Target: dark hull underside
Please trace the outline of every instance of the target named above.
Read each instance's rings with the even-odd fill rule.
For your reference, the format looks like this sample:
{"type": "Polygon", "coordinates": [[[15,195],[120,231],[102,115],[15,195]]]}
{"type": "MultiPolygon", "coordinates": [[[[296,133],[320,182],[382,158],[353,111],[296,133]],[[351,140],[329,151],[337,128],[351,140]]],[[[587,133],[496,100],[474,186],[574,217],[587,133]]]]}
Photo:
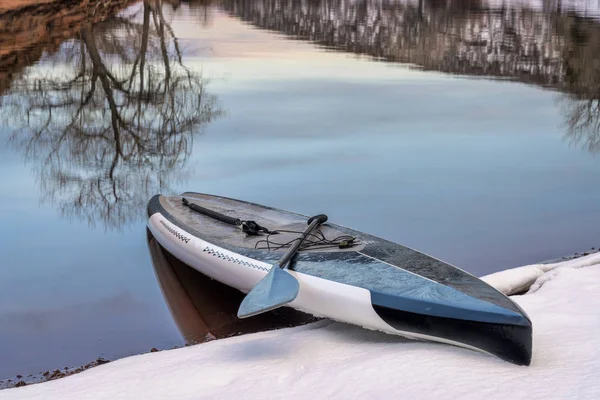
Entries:
{"type": "MultiPolygon", "coordinates": [[[[419,252],[385,240],[328,222],[321,228],[333,235],[340,232],[355,236],[364,244],[356,250],[336,251],[305,251],[298,254],[289,268],[305,274],[366,289],[371,292],[371,303],[377,315],[393,328],[401,331],[434,337],[481,350],[518,365],[529,365],[531,360],[532,328],[530,319],[514,302],[484,282],[457,268],[419,252]]],[[[228,226],[179,206],[180,198],[156,195],[148,203],[148,216],[159,213],[167,220],[192,235],[227,250],[271,264],[279,258],[280,252],[255,249],[242,234],[228,226]]],[[[296,224],[305,226],[307,217],[238,200],[195,193],[184,193],[185,196],[204,206],[244,218],[244,212],[262,225],[278,229],[296,224]]]]}
{"type": "Polygon", "coordinates": [[[531,326],[526,326],[486,323],[481,322],[431,316],[407,312],[401,310],[384,307],[373,303],[373,308],[380,317],[390,325],[399,330],[414,333],[436,337],[455,342],[462,343],[481,350],[518,365],[529,365],[531,361],[532,335],[531,326]]]}

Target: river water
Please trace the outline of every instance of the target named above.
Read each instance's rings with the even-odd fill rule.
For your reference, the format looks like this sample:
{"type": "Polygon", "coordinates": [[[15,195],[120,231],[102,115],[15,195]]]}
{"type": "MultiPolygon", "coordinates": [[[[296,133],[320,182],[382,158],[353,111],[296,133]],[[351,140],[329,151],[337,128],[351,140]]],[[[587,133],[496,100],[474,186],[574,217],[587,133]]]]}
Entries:
{"type": "MultiPolygon", "coordinates": [[[[64,29],[65,19],[50,13],[46,29],[52,37],[18,46],[21,35],[12,35],[14,49],[0,55],[0,177],[0,379],[85,363],[98,357],[113,359],[158,348],[163,350],[190,341],[177,318],[151,260],[144,223],[146,201],[155,193],[174,194],[189,190],[239,198],[305,214],[327,213],[332,221],[407,245],[479,275],[591,249],[600,245],[600,63],[597,47],[600,43],[600,17],[596,2],[483,2],[332,0],[328,1],[225,0],[186,2],[134,2],[108,18],[85,19],[64,29]]],[[[27,22],[28,10],[10,16],[27,22]]]]}

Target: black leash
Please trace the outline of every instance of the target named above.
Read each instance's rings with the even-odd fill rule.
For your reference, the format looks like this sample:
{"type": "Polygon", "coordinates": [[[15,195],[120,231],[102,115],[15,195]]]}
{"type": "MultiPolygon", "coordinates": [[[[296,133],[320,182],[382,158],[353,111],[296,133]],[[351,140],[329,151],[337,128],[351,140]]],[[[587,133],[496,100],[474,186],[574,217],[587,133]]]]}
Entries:
{"type": "MultiPolygon", "coordinates": [[[[242,231],[248,235],[253,236],[261,235],[262,233],[267,234],[266,239],[257,241],[255,245],[255,249],[260,249],[277,250],[292,247],[299,238],[295,238],[285,243],[278,243],[270,240],[270,236],[281,232],[303,234],[302,232],[287,230],[280,230],[272,231],[260,225],[254,221],[244,221],[238,218],[232,217],[204,207],[194,203],[190,203],[186,198],[182,198],[182,203],[189,208],[194,211],[231,225],[242,227],[242,231]]],[[[303,239],[304,243],[299,248],[299,250],[336,247],[342,249],[353,247],[358,244],[357,238],[349,235],[343,235],[333,239],[327,239],[322,232],[318,231],[317,232],[308,234],[303,239]]]]}
{"type": "Polygon", "coordinates": [[[248,235],[258,235],[262,233],[274,234],[278,233],[275,231],[271,231],[266,228],[261,226],[254,221],[242,221],[241,219],[232,217],[226,215],[190,202],[185,198],[182,198],[182,203],[189,208],[194,211],[228,224],[242,227],[242,231],[248,235]]]}

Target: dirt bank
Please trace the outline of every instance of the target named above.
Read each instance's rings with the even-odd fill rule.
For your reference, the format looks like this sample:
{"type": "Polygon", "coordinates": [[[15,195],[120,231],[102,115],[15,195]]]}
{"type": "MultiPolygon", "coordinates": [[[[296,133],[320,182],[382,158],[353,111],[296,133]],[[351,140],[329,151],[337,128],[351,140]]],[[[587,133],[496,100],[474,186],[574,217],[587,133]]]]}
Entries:
{"type": "Polygon", "coordinates": [[[32,6],[36,6],[48,3],[57,2],[61,0],[0,0],[0,13],[7,11],[13,11],[32,6]]]}
{"type": "Polygon", "coordinates": [[[19,73],[26,67],[33,64],[40,58],[44,51],[52,52],[56,50],[63,41],[77,35],[83,23],[96,22],[103,20],[139,0],[7,0],[0,0],[0,95],[8,88],[14,76],[19,73]]]}

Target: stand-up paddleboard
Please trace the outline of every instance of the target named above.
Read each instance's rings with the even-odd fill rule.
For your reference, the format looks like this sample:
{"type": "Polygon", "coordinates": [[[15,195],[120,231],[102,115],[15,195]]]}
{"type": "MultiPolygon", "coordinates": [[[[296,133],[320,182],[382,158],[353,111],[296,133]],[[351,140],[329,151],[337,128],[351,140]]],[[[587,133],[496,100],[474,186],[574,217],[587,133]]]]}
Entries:
{"type": "Polygon", "coordinates": [[[419,252],[383,239],[328,222],[324,216],[310,217],[234,199],[197,193],[185,193],[180,196],[153,196],[148,205],[148,228],[158,243],[183,262],[211,278],[248,294],[240,306],[238,316],[247,317],[284,305],[318,316],[410,338],[443,342],[484,352],[520,365],[530,365],[532,342],[532,324],[526,313],[507,297],[479,279],[453,266],[419,252]]]}

